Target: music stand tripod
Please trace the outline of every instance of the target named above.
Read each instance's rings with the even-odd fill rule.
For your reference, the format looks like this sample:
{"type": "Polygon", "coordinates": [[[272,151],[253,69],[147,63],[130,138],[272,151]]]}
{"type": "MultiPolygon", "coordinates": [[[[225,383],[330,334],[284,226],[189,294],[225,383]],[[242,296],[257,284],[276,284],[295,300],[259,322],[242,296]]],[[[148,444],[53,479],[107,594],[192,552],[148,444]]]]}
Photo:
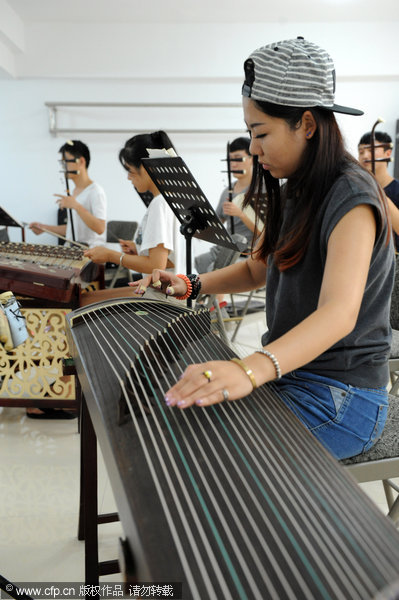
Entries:
{"type": "MultiPolygon", "coordinates": [[[[164,158],[149,158],[143,159],[143,164],[149,175],[181,224],[180,229],[186,240],[186,273],[192,273],[192,237],[235,250],[239,250],[236,245],[218,217],[185,163],[181,157],[166,157],[164,158]]],[[[187,300],[187,305],[191,308],[191,300],[187,300]]]]}

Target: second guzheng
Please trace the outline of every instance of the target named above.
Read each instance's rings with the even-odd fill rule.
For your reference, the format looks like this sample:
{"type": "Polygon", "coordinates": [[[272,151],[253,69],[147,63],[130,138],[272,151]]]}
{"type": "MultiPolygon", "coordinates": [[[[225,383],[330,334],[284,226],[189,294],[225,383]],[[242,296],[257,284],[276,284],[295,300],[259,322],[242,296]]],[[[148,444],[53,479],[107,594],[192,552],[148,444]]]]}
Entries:
{"type": "Polygon", "coordinates": [[[50,300],[62,303],[71,303],[77,288],[83,282],[88,282],[97,278],[99,273],[99,267],[86,258],[80,248],[61,246],[6,242],[0,242],[0,290],[10,290],[17,294],[50,300]]]}
{"type": "Polygon", "coordinates": [[[278,399],[271,385],[264,385],[240,401],[226,402],[206,408],[192,407],[183,411],[165,406],[164,395],[189,363],[218,359],[227,360],[233,356],[232,350],[210,331],[210,313],[141,298],[104,302],[68,314],[70,343],[87,405],[108,471],[127,543],[133,556],[137,582],[181,582],[184,600],[367,600],[392,597],[386,591],[399,580],[399,533],[344,470],[278,399]]]}

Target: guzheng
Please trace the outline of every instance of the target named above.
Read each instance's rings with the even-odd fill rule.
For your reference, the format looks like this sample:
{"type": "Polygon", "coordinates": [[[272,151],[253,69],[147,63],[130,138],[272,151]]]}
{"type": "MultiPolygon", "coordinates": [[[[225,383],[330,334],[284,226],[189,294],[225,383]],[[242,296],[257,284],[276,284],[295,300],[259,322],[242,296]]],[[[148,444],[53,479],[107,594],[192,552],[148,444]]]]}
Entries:
{"type": "Polygon", "coordinates": [[[165,406],[164,395],[189,363],[232,358],[233,351],[210,331],[210,313],[141,298],[99,303],[68,314],[70,343],[90,415],[107,466],[127,544],[133,554],[138,582],[182,582],[183,599],[362,600],[393,597],[386,592],[399,578],[399,534],[392,523],[375,506],[346,472],[278,399],[271,384],[260,387],[246,398],[235,402],[226,402],[206,408],[192,407],[183,411],[165,406]]]}
{"type": "Polygon", "coordinates": [[[6,242],[0,242],[0,290],[10,290],[17,294],[48,299],[58,302],[69,303],[75,292],[77,287],[83,282],[93,281],[98,275],[100,269],[85,256],[80,248],[72,247],[6,242]]]}

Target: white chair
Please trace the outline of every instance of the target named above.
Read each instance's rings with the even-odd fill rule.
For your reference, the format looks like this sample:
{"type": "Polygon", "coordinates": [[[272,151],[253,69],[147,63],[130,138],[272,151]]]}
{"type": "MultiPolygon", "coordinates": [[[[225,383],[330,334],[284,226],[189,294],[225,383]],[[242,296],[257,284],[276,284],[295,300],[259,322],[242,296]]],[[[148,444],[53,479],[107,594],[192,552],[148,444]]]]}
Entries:
{"type": "MultiPolygon", "coordinates": [[[[240,234],[233,234],[231,236],[237,245],[237,249],[235,249],[219,246],[212,271],[213,270],[218,270],[235,263],[239,257],[244,245],[246,246],[246,240],[240,234]]],[[[213,319],[216,325],[216,330],[225,343],[229,344],[229,342],[226,331],[226,322],[232,320],[223,314],[218,302],[216,294],[206,296],[201,294],[197,299],[197,303],[203,303],[206,307],[214,312],[215,317],[213,319]]]]}
{"type": "Polygon", "coordinates": [[[236,318],[237,321],[234,332],[231,338],[231,342],[234,342],[245,316],[251,312],[265,312],[265,285],[264,287],[244,293],[231,294],[232,316],[236,318]],[[239,299],[245,298],[243,306],[239,306],[239,299]],[[262,298],[260,301],[258,294],[262,292],[262,298]]]}

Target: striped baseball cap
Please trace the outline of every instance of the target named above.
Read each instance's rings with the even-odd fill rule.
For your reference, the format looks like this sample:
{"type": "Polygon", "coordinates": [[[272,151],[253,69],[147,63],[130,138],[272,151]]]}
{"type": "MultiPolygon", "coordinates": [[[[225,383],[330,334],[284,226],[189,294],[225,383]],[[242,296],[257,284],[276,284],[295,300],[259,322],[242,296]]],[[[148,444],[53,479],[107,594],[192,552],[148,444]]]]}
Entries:
{"type": "Polygon", "coordinates": [[[334,103],[335,89],[335,70],[333,62],[327,52],[316,45],[307,41],[302,37],[270,44],[255,50],[244,63],[245,79],[242,90],[242,95],[253,99],[291,107],[318,107],[335,112],[353,115],[363,115],[362,111],[352,108],[338,105],[334,103]]]}

